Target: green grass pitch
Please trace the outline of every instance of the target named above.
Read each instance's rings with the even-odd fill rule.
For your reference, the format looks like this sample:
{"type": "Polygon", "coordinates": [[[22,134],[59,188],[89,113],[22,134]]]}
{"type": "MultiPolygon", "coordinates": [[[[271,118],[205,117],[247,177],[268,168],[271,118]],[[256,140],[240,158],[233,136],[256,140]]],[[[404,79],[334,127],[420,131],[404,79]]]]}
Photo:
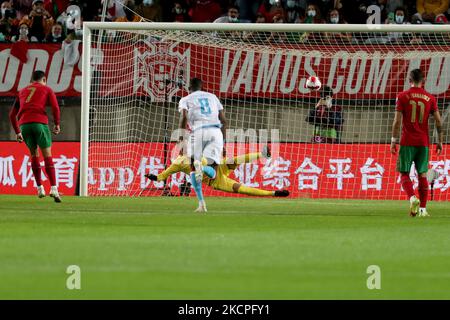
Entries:
{"type": "Polygon", "coordinates": [[[62,204],[56,204],[49,198],[42,199],[24,196],[0,196],[0,299],[7,299],[305,299],[450,299],[450,203],[431,202],[429,206],[430,218],[409,218],[407,201],[368,201],[346,200],[207,198],[209,212],[205,215],[195,214],[196,200],[192,198],[87,198],[65,197],[62,204]],[[81,269],[81,290],[67,290],[66,285],[66,267],[77,264],[81,269]],[[366,283],[369,276],[366,272],[368,265],[378,265],[381,270],[381,290],[368,290],[366,283]]]}

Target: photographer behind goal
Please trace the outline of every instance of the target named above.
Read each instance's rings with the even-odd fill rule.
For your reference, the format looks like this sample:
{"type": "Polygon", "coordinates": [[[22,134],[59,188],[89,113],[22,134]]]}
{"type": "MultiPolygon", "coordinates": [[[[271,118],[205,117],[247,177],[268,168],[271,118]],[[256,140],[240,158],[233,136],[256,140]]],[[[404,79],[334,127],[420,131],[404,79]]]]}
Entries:
{"type": "Polygon", "coordinates": [[[311,109],[306,120],[310,124],[314,125],[314,132],[312,140],[313,143],[341,143],[341,137],[342,125],[344,121],[342,115],[342,107],[333,105],[333,90],[328,86],[324,86],[320,92],[320,100],[313,109],[311,109]]]}

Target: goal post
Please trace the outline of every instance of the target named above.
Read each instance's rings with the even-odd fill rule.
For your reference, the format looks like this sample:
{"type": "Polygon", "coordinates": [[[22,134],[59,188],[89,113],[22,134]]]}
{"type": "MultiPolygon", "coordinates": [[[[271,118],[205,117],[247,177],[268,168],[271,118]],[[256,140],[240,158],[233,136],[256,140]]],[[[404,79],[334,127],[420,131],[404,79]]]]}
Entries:
{"type": "Polygon", "coordinates": [[[91,28],[85,24],[83,31],[82,64],[82,84],[81,107],[80,143],[80,183],[79,190],[80,196],[88,196],[88,172],[89,150],[89,117],[90,95],[91,63],[91,28]]]}
{"type": "MultiPolygon", "coordinates": [[[[188,93],[187,82],[193,77],[201,77],[205,82],[206,90],[216,94],[223,103],[230,124],[226,139],[227,156],[235,156],[260,150],[268,142],[273,150],[272,158],[239,164],[229,170],[230,178],[249,186],[273,190],[289,189],[294,197],[382,199],[402,199],[394,157],[388,153],[396,94],[408,87],[407,73],[418,66],[425,71],[427,80],[425,88],[438,97],[440,111],[449,110],[450,87],[450,25],[427,25],[283,24],[143,23],[85,22],[83,28],[82,94],[80,164],[80,196],[124,195],[129,196],[179,194],[190,178],[182,172],[170,176],[166,182],[151,182],[143,174],[157,174],[169,166],[176,157],[175,140],[179,117],[176,102],[188,93]],[[332,100],[319,102],[321,93],[308,90],[305,86],[306,77],[316,75],[324,85],[332,89],[332,100]]],[[[440,174],[435,183],[435,200],[450,200],[450,151],[437,158],[432,150],[429,165],[440,174]]],[[[208,189],[205,195],[226,195],[225,193],[208,189]]],[[[447,140],[449,119],[444,122],[447,140]]],[[[430,121],[430,138],[435,125],[430,121]]],[[[410,176],[416,177],[413,169],[410,176]]]]}

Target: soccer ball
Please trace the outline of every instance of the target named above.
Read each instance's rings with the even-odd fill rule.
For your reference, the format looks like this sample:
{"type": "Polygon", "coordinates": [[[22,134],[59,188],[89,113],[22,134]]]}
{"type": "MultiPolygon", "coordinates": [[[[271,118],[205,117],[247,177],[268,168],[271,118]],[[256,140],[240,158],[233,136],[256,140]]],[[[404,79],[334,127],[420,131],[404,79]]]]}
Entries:
{"type": "Polygon", "coordinates": [[[318,90],[321,88],[321,82],[317,76],[311,76],[307,79],[306,84],[306,88],[317,91],[318,90]]]}

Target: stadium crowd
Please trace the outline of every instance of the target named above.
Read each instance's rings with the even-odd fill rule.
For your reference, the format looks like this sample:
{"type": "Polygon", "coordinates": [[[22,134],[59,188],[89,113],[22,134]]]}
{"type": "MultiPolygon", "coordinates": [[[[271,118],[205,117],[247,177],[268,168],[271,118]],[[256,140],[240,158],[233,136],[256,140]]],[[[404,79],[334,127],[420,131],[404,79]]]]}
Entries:
{"type": "MultiPolygon", "coordinates": [[[[449,0],[179,0],[108,0],[107,21],[134,21],[138,22],[143,20],[175,22],[270,23],[366,23],[372,13],[380,11],[381,23],[414,24],[439,24],[448,23],[449,13],[449,0]]],[[[16,42],[20,40],[30,42],[59,43],[80,37],[83,21],[101,20],[103,0],[0,0],[1,5],[0,20],[0,42],[16,42]]],[[[270,38],[269,40],[280,41],[270,38]]]]}

